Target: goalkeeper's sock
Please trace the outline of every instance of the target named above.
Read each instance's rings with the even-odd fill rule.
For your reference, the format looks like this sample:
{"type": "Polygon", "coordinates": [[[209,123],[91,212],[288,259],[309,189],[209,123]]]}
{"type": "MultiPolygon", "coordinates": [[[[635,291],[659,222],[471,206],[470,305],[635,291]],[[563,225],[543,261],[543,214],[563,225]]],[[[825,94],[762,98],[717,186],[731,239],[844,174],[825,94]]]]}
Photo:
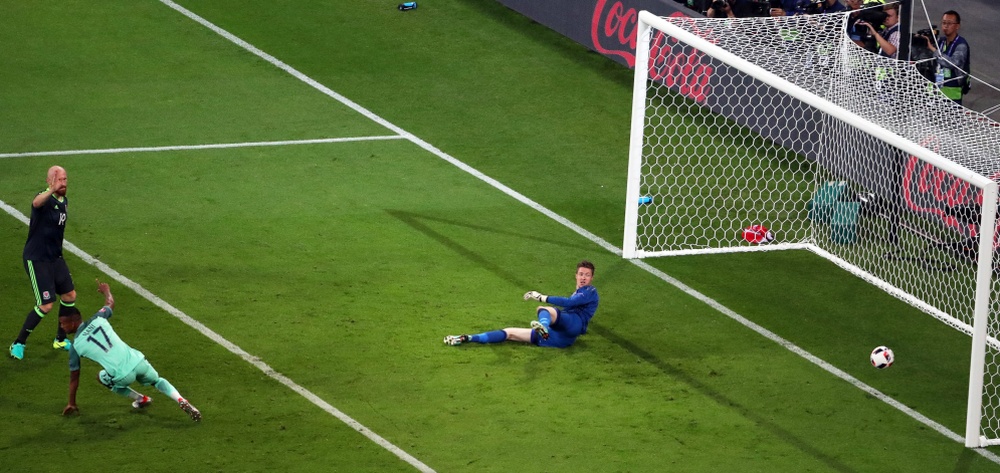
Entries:
{"type": "Polygon", "coordinates": [[[551,316],[550,312],[546,309],[539,309],[537,315],[538,321],[547,329],[549,329],[551,324],[551,316]]]}
{"type": "Polygon", "coordinates": [[[507,333],[503,330],[497,330],[473,335],[470,336],[470,341],[483,344],[492,343],[497,343],[504,342],[507,338],[507,333]]]}
{"type": "Polygon", "coordinates": [[[47,313],[41,311],[40,307],[35,307],[27,315],[21,330],[18,335],[15,343],[21,344],[25,344],[28,337],[46,314],[47,313]]]}

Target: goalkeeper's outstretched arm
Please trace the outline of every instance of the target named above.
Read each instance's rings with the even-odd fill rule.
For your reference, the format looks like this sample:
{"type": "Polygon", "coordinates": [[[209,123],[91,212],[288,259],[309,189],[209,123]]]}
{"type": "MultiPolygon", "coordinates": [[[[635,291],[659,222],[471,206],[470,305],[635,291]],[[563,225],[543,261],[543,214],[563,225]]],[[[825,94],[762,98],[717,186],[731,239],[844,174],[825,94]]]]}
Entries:
{"type": "Polygon", "coordinates": [[[525,293],[523,297],[525,301],[530,300],[534,300],[542,302],[547,302],[547,296],[536,291],[530,291],[525,293]]]}

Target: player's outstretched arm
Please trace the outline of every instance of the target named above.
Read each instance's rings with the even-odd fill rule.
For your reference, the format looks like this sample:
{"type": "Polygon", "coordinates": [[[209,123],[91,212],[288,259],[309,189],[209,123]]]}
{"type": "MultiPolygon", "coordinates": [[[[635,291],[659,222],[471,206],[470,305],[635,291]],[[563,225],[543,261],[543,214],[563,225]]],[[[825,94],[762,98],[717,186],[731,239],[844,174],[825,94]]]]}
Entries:
{"type": "Polygon", "coordinates": [[[590,290],[578,291],[569,297],[555,296],[548,296],[547,301],[548,303],[562,307],[567,308],[580,306],[588,304],[598,299],[597,291],[592,289],[590,290]]]}
{"type": "Polygon", "coordinates": [[[107,283],[103,283],[98,280],[96,280],[98,287],[98,292],[105,295],[105,305],[114,309],[115,302],[111,292],[110,287],[107,283]]]}
{"type": "Polygon", "coordinates": [[[76,401],[76,394],[78,389],[80,370],[70,371],[69,398],[67,406],[63,409],[62,415],[66,416],[79,411],[76,401]]]}

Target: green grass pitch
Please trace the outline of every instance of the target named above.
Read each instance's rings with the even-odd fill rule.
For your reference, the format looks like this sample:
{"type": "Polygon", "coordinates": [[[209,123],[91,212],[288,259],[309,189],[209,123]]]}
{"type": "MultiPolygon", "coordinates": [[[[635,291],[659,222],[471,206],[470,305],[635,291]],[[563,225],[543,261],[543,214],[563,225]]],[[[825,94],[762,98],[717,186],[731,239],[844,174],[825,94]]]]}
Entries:
{"type": "MultiPolygon", "coordinates": [[[[205,415],[198,425],[152,388],[153,406],[140,413],[93,381],[97,367],[84,361],[77,417],[62,418],[68,382],[65,354],[49,348],[56,321],[45,319],[29,340],[25,361],[0,361],[0,470],[21,472],[76,471],[415,471],[407,456],[434,471],[659,472],[995,472],[1000,465],[720,312],[722,306],[948,429],[963,434],[970,339],[806,252],[678,257],[644,262],[715,302],[714,306],[607,250],[621,242],[632,73],[489,0],[429,0],[402,14],[391,1],[303,1],[183,0],[179,4],[421,140],[406,139],[156,0],[42,1],[0,4],[0,124],[0,200],[25,214],[50,165],[68,169],[71,211],[66,240],[177,310],[173,313],[113,279],[118,304],[115,327],[205,415]],[[571,293],[573,267],[581,258],[594,261],[602,303],[589,332],[570,350],[547,350],[515,344],[446,347],[443,335],[528,325],[534,306],[519,297],[528,289],[557,294],[571,293]],[[457,159],[596,236],[590,239],[418,145],[423,142],[457,159]],[[198,149],[182,147],[210,144],[385,137],[278,146],[198,149]],[[881,343],[893,347],[899,362],[887,371],[868,366],[868,350],[881,343]],[[36,156],[20,153],[175,146],[165,150],[36,156]],[[332,414],[341,412],[405,454],[397,455],[332,414]],[[183,313],[225,341],[220,344],[179,319],[183,313]]],[[[0,215],[0,333],[12,340],[32,303],[20,255],[28,227],[5,212],[0,215]]],[[[69,256],[82,311],[93,313],[101,302],[92,281],[111,278],[76,255],[69,256]]]]}

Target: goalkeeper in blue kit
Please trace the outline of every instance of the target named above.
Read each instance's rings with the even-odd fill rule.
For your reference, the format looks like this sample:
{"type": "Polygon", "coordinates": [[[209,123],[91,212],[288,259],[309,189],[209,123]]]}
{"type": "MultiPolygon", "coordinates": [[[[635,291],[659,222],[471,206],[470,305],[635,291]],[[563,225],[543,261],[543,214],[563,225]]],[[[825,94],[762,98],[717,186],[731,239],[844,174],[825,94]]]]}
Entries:
{"type": "Polygon", "coordinates": [[[60,316],[59,323],[68,334],[78,333],[69,350],[69,366],[70,372],[69,401],[63,412],[63,416],[79,411],[76,402],[76,395],[79,384],[80,366],[81,357],[88,358],[100,364],[103,369],[97,374],[98,381],[113,392],[131,399],[133,408],[141,409],[147,407],[153,400],[149,397],[133,390],[128,386],[137,381],[144,385],[152,386],[178,403],[179,407],[195,421],[201,421],[201,412],[182,397],[174,387],[153,368],[142,353],[126,344],[116,333],[109,322],[115,303],[108,284],[98,282],[98,291],[105,296],[105,306],[88,320],[82,323],[79,313],[67,316],[60,316]]]}
{"type": "Polygon", "coordinates": [[[586,333],[589,322],[596,312],[599,302],[597,290],[591,285],[594,275],[595,268],[592,262],[584,260],[578,264],[575,276],[576,284],[576,291],[570,297],[548,296],[535,291],[529,291],[524,296],[524,300],[534,300],[560,307],[542,306],[537,307],[537,320],[530,321],[531,328],[508,328],[471,335],[449,335],[444,338],[444,344],[455,346],[470,342],[479,343],[500,343],[508,340],[529,343],[540,346],[563,348],[571,346],[579,336],[586,333]]]}

